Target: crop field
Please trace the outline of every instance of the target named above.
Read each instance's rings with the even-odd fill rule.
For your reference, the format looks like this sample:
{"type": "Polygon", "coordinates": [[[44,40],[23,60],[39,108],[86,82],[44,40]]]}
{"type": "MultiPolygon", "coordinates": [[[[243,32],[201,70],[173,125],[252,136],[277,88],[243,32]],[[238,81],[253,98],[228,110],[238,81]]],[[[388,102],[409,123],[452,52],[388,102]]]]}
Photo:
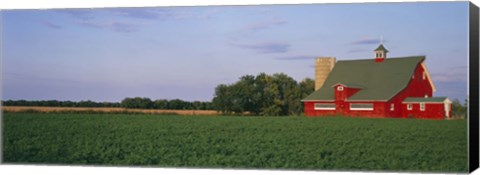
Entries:
{"type": "Polygon", "coordinates": [[[41,106],[43,107],[33,106],[3,106],[1,110],[8,112],[26,112],[24,111],[47,113],[133,113],[156,114],[163,114],[186,115],[218,115],[219,113],[214,110],[179,110],[157,109],[134,109],[106,107],[47,107],[41,106]]]}
{"type": "Polygon", "coordinates": [[[316,170],[354,170],[427,172],[467,172],[467,120],[436,121],[432,120],[398,119],[375,119],[340,117],[307,118],[303,117],[242,117],[210,116],[200,117],[190,116],[131,114],[72,114],[50,113],[3,113],[3,154],[5,163],[24,164],[62,164],[171,167],[222,168],[249,169],[293,169],[316,170]]]}

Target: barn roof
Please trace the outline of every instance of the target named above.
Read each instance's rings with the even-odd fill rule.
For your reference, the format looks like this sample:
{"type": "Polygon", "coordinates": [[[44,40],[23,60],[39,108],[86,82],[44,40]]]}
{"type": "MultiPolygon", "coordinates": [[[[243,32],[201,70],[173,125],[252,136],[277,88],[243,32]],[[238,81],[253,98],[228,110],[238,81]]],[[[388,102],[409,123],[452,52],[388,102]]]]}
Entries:
{"type": "Polygon", "coordinates": [[[325,81],[322,87],[305,98],[301,101],[335,101],[334,90],[332,86],[339,83],[342,84],[351,84],[361,86],[361,90],[349,97],[346,101],[365,101],[363,100],[387,101],[405,88],[406,88],[416,68],[425,58],[425,56],[413,56],[411,57],[387,58],[384,62],[378,63],[371,59],[339,61],[337,62],[325,81]]]}

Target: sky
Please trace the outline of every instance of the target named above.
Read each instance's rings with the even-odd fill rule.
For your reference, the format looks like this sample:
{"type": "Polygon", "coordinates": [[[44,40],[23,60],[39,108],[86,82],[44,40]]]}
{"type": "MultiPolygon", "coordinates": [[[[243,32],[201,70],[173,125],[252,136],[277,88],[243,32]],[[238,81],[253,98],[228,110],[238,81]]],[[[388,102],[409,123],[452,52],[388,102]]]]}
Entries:
{"type": "Polygon", "coordinates": [[[314,57],[331,56],[338,60],[373,59],[373,50],[379,45],[381,37],[390,57],[425,55],[427,67],[437,88],[433,96],[445,96],[463,101],[467,96],[468,56],[468,2],[424,2],[420,3],[378,3],[293,5],[173,7],[141,8],[51,9],[47,10],[1,10],[2,26],[1,54],[2,68],[2,100],[85,100],[117,102],[126,97],[147,97],[151,99],[175,99],[208,101],[212,99],[216,85],[233,83],[244,75],[256,75],[262,72],[270,74],[282,72],[300,81],[306,78],[314,78],[314,57]]]}

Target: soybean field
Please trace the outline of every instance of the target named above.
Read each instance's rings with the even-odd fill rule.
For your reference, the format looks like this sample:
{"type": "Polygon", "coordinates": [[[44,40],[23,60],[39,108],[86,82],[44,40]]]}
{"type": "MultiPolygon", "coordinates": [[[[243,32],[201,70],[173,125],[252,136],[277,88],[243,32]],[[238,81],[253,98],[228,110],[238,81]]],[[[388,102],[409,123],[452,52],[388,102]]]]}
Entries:
{"type": "Polygon", "coordinates": [[[379,119],[340,117],[321,117],[317,118],[297,117],[184,116],[174,115],[130,114],[16,113],[3,113],[2,141],[4,163],[13,164],[48,164],[128,166],[170,167],[219,168],[251,169],[330,170],[404,171],[413,172],[467,172],[467,120],[442,121],[434,120],[400,119],[379,119]]]}

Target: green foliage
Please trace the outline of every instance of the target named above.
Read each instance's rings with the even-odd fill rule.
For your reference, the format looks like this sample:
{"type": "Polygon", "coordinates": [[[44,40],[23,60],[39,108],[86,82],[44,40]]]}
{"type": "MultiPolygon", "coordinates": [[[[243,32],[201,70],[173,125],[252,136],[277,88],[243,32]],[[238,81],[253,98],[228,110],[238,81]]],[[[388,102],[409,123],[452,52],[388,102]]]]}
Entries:
{"type": "Polygon", "coordinates": [[[298,83],[292,78],[282,73],[269,75],[262,73],[256,76],[248,75],[242,76],[236,83],[229,85],[222,84],[217,86],[215,89],[215,96],[212,101],[213,106],[217,110],[227,114],[242,114],[246,112],[254,115],[271,116],[300,115],[303,110],[303,105],[300,100],[310,94],[314,89],[314,81],[310,79],[306,79],[299,83],[298,83]]]}
{"type": "Polygon", "coordinates": [[[452,101],[452,113],[453,117],[458,118],[466,118],[467,116],[468,109],[467,108],[468,102],[466,99],[463,105],[460,103],[458,99],[456,99],[452,101]]]}
{"type": "Polygon", "coordinates": [[[2,101],[2,105],[7,106],[39,106],[60,107],[120,107],[120,103],[110,102],[96,102],[88,100],[86,101],[81,101],[77,102],[69,101],[48,100],[33,101],[19,100],[18,100],[5,100],[7,101],[2,101]]]}
{"type": "Polygon", "coordinates": [[[369,119],[362,118],[336,117],[308,118],[304,117],[212,117],[100,114],[56,114],[4,113],[3,128],[3,157],[5,163],[67,164],[96,165],[180,167],[223,168],[298,169],[395,171],[467,172],[467,120],[441,120],[369,119]]]}
{"type": "Polygon", "coordinates": [[[153,101],[151,99],[144,97],[136,97],[132,98],[127,98],[123,99],[120,103],[116,102],[106,102],[82,101],[77,102],[69,101],[61,101],[55,100],[37,101],[15,100],[10,100],[2,101],[2,105],[7,106],[36,106],[61,107],[119,107],[139,109],[186,109],[193,110],[191,109],[202,110],[212,110],[213,108],[211,102],[207,102],[195,101],[191,102],[185,101],[178,99],[169,100],[161,99],[153,101]]]}

